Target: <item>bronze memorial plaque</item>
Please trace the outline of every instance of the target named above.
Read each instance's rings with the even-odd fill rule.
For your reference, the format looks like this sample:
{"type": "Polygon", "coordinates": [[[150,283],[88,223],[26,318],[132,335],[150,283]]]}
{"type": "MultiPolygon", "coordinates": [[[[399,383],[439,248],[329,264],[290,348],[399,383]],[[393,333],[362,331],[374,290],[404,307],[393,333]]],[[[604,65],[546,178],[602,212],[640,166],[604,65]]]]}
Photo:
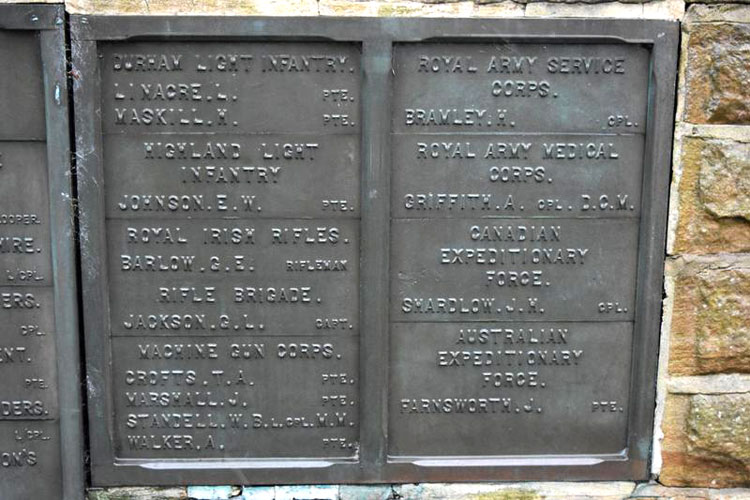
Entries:
{"type": "Polygon", "coordinates": [[[70,194],[68,119],[62,7],[0,6],[0,65],[3,69],[0,86],[0,376],[3,381],[0,391],[0,488],[3,499],[54,498],[75,499],[83,495],[83,471],[80,420],[78,345],[77,341],[75,267],[73,239],[73,209],[70,194]]]}
{"type": "Polygon", "coordinates": [[[394,51],[392,196],[390,453],[399,456],[430,458],[449,454],[481,457],[554,454],[575,464],[579,455],[619,455],[626,451],[634,322],[649,71],[649,50],[636,45],[523,43],[401,44],[394,51]],[[500,428],[498,439],[486,439],[500,428]]]}
{"type": "Polygon", "coordinates": [[[80,212],[93,484],[252,483],[621,478],[646,477],[655,376],[677,34],[677,25],[669,22],[590,21],[184,18],[72,17],[80,212]]]}

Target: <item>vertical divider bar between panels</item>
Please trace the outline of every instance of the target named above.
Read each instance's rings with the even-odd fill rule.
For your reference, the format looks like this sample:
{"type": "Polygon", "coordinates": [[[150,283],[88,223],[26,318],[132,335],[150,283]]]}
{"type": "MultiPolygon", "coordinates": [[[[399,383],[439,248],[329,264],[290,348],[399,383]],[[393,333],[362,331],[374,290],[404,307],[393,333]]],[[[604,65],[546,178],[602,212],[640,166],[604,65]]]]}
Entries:
{"type": "Polygon", "coordinates": [[[83,445],[83,421],[81,399],[81,379],[79,341],[77,275],[74,238],[74,201],[72,197],[70,147],[67,75],[65,48],[64,13],[61,6],[56,12],[55,21],[57,28],[40,32],[41,55],[44,72],[44,88],[48,176],[48,187],[50,206],[51,251],[53,271],[55,333],[60,439],[62,478],[62,498],[66,500],[77,500],[83,496],[85,483],[83,445]]]}
{"type": "Polygon", "coordinates": [[[360,372],[361,430],[360,457],[363,476],[369,480],[383,478],[384,466],[387,460],[388,418],[388,350],[389,314],[390,196],[390,154],[391,60],[391,41],[387,39],[366,39],[362,45],[363,78],[362,93],[363,104],[362,127],[361,235],[360,322],[360,372]]]}
{"type": "MultiPolygon", "coordinates": [[[[76,122],[76,151],[81,259],[81,291],[84,298],[82,319],[84,330],[88,332],[84,337],[87,358],[85,364],[88,399],[89,434],[93,436],[111,436],[111,392],[109,382],[110,343],[108,321],[108,284],[106,266],[104,183],[101,140],[101,125],[99,87],[99,72],[97,58],[97,42],[86,39],[86,17],[77,17],[71,24],[71,50],[76,122]]],[[[92,439],[89,444],[92,483],[97,484],[97,468],[103,474],[112,467],[113,452],[111,439],[92,439]]]]}

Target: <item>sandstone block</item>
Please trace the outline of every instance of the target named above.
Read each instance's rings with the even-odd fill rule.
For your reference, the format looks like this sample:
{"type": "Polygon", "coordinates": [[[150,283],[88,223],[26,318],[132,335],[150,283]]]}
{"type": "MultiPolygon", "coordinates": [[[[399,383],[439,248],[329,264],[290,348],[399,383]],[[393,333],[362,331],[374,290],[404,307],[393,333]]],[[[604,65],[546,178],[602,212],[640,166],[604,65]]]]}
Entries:
{"type": "Polygon", "coordinates": [[[691,123],[750,124],[750,88],[747,84],[750,79],[750,24],[733,22],[692,22],[687,25],[687,46],[686,87],[687,91],[685,111],[685,120],[691,123]]]}
{"type": "Polygon", "coordinates": [[[71,13],[107,15],[238,15],[313,16],[318,14],[317,0],[205,0],[189,2],[182,0],[66,0],[66,10],[71,13]]]}
{"type": "Polygon", "coordinates": [[[319,14],[326,16],[353,16],[376,17],[472,17],[474,5],[471,1],[464,0],[447,2],[424,2],[415,0],[389,1],[320,0],[319,5],[319,14]]]}
{"type": "Polygon", "coordinates": [[[188,496],[185,488],[167,488],[145,487],[125,487],[121,488],[91,489],[87,494],[87,500],[187,500],[188,496]]]}
{"type": "Polygon", "coordinates": [[[669,264],[668,273],[674,277],[675,293],[672,317],[669,371],[671,375],[694,375],[714,373],[750,373],[750,259],[699,261],[687,262],[683,259],[669,264]]]}
{"type": "Polygon", "coordinates": [[[680,159],[682,170],[679,186],[679,218],[675,237],[674,252],[700,254],[723,252],[750,252],[750,142],[727,139],[696,137],[684,137],[682,145],[682,154],[680,159]]]}
{"type": "Polygon", "coordinates": [[[664,438],[662,445],[662,468],[659,481],[668,486],[686,486],[716,488],[750,486],[750,437],[746,431],[750,422],[750,394],[722,394],[724,395],[668,396],[662,427],[664,438]]]}

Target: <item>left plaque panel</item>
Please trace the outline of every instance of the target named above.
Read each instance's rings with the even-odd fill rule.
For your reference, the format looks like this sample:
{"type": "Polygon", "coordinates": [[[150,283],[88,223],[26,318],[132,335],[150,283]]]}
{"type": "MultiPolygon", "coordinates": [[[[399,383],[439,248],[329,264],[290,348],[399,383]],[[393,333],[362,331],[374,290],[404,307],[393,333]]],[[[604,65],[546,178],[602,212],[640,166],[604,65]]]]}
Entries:
{"type": "MultiPolygon", "coordinates": [[[[270,468],[293,473],[357,462],[359,437],[359,359],[360,123],[361,49],[356,43],[192,39],[99,42],[91,51],[100,80],[95,101],[97,169],[78,177],[87,214],[81,220],[99,244],[97,253],[83,252],[83,265],[99,274],[84,295],[88,349],[102,350],[101,379],[93,385],[92,417],[112,438],[92,441],[92,456],[108,455],[112,465],[127,466],[128,474],[112,481],[102,472],[111,466],[94,460],[94,484],[135,482],[157,476],[174,481],[227,481],[225,473],[251,481],[270,468]],[[88,297],[103,301],[98,307],[88,297]]],[[[89,373],[99,373],[99,367],[90,365],[89,373]]]]}
{"type": "Polygon", "coordinates": [[[83,466],[76,309],[77,300],[73,232],[68,117],[62,8],[57,6],[0,5],[0,64],[5,70],[0,80],[0,374],[3,382],[0,392],[0,487],[3,499],[52,498],[75,499],[83,495],[83,466]]]}

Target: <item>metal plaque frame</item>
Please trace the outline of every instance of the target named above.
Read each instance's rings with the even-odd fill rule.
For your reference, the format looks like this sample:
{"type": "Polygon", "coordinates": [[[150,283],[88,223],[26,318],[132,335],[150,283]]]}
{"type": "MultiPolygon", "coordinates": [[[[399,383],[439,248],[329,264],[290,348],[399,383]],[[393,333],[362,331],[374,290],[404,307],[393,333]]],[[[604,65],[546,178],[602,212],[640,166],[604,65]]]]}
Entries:
{"type": "Polygon", "coordinates": [[[417,19],[210,17],[73,16],[71,20],[76,132],[78,158],[85,339],[89,403],[92,479],[94,485],[348,483],[509,480],[642,480],[648,477],[654,407],[671,153],[679,24],[674,21],[578,19],[417,19]],[[213,461],[117,460],[113,448],[110,368],[105,332],[109,331],[102,152],[102,134],[97,43],[128,40],[217,41],[330,41],[360,43],[364,81],[362,85],[360,324],[360,451],[358,460],[278,460],[213,461]],[[480,457],[480,461],[451,457],[432,463],[393,461],[387,455],[390,203],[390,146],[392,86],[392,44],[422,41],[470,42],[483,41],[530,41],[556,43],[611,43],[636,44],[650,49],[647,127],[639,247],[635,329],[628,423],[628,448],[620,455],[569,457],[480,457]]]}
{"type": "MultiPolygon", "coordinates": [[[[72,188],[65,23],[66,17],[63,5],[11,4],[0,6],[0,30],[35,31],[40,48],[43,81],[45,137],[47,158],[48,192],[39,194],[49,196],[49,226],[51,241],[52,284],[54,301],[54,320],[57,376],[56,380],[59,409],[61,490],[58,497],[67,500],[77,500],[84,495],[85,476],[81,377],[79,348],[77,267],[75,241],[75,207],[72,188]]],[[[12,491],[13,485],[2,485],[3,490],[12,491]]],[[[45,477],[36,477],[36,481],[46,481],[45,477]]],[[[9,67],[6,72],[13,79],[12,72],[9,67]]]]}

